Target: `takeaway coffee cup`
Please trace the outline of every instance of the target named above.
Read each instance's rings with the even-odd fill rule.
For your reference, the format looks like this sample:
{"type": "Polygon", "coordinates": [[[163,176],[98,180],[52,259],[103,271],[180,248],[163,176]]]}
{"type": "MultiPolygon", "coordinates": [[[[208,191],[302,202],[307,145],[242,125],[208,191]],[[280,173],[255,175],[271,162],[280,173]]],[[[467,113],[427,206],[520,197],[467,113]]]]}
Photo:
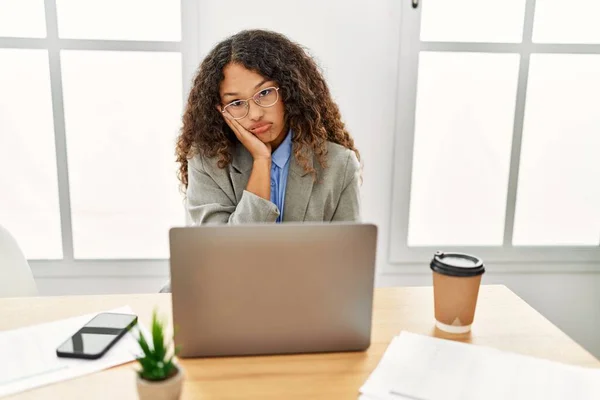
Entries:
{"type": "Polygon", "coordinates": [[[430,266],[433,272],[433,282],[436,326],[443,331],[457,334],[469,332],[473,322],[481,279],[485,271],[482,260],[471,255],[459,253],[451,253],[437,252],[432,259],[430,266]]]}

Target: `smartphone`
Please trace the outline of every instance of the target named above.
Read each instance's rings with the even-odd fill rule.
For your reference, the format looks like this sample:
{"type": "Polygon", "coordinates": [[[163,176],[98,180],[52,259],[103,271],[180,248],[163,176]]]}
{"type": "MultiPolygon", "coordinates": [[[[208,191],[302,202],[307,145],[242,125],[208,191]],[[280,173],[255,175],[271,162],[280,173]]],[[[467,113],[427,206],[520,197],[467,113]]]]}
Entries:
{"type": "Polygon", "coordinates": [[[61,344],[56,351],[58,357],[62,357],[88,359],[97,359],[101,357],[123,336],[137,323],[137,316],[130,314],[108,313],[101,313],[93,318],[71,337],[61,344]]]}

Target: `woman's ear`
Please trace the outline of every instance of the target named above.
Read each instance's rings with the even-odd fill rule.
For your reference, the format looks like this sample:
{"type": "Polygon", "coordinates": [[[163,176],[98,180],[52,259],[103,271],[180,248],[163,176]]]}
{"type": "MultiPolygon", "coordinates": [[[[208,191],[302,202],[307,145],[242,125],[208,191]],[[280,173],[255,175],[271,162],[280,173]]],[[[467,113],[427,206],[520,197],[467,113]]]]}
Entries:
{"type": "Polygon", "coordinates": [[[222,112],[222,108],[221,105],[218,104],[215,106],[218,111],[221,112],[222,112]]]}

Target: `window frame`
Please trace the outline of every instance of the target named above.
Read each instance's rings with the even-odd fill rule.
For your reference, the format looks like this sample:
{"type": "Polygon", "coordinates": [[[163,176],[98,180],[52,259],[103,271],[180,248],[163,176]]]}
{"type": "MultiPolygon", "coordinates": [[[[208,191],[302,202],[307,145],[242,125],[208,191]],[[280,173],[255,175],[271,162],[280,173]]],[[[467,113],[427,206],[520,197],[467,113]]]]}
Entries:
{"type": "Polygon", "coordinates": [[[514,120],[503,244],[499,246],[445,246],[453,251],[473,253],[492,263],[519,265],[541,263],[554,266],[550,270],[574,272],[566,263],[576,264],[579,271],[600,271],[600,246],[512,246],[524,117],[530,60],[531,54],[543,53],[566,54],[600,54],[600,44],[557,44],[532,42],[535,6],[536,0],[526,0],[522,43],[440,42],[420,41],[421,6],[413,8],[410,1],[403,1],[398,71],[397,110],[396,114],[392,197],[390,210],[391,219],[387,258],[389,266],[384,272],[405,271],[397,267],[424,263],[431,258],[435,251],[446,249],[442,246],[427,246],[411,247],[407,246],[412,176],[419,55],[420,51],[493,53],[497,54],[511,53],[520,55],[517,92],[514,120]]]}
{"type": "Polygon", "coordinates": [[[46,25],[46,38],[0,37],[0,48],[21,49],[42,49],[48,52],[54,136],[56,152],[56,163],[63,258],[50,260],[38,259],[28,260],[36,277],[113,276],[165,276],[168,272],[168,259],[74,259],[72,222],[66,140],[63,94],[61,71],[61,50],[78,50],[144,52],[173,52],[180,53],[182,58],[182,74],[183,103],[184,107],[192,82],[192,77],[200,61],[197,18],[199,11],[198,1],[192,0],[181,0],[181,41],[102,40],[94,39],[67,39],[59,37],[56,0],[44,0],[44,9],[46,25]]]}

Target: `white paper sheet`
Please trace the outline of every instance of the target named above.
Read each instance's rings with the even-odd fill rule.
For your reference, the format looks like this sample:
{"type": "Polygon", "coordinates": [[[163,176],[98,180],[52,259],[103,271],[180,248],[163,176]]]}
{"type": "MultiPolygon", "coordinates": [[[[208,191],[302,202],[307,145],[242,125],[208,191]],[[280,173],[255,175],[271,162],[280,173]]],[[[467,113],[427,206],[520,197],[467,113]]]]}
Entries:
{"type": "Polygon", "coordinates": [[[531,400],[535,399],[554,400],[562,399],[595,400],[600,399],[600,369],[583,368],[501,351],[490,348],[424,336],[407,332],[403,332],[393,339],[378,366],[360,390],[368,398],[380,399],[447,400],[495,399],[531,400]]]}
{"type": "MultiPolygon", "coordinates": [[[[69,379],[105,369],[135,360],[136,356],[140,354],[140,349],[134,336],[130,333],[121,338],[104,356],[97,360],[88,360],[60,358],[56,356],[56,348],[90,320],[99,313],[94,313],[53,322],[0,332],[0,397],[56,382],[69,379]]],[[[125,306],[105,312],[126,313],[135,314],[129,306],[125,306]]],[[[132,332],[137,332],[137,328],[133,328],[132,332]]]]}

